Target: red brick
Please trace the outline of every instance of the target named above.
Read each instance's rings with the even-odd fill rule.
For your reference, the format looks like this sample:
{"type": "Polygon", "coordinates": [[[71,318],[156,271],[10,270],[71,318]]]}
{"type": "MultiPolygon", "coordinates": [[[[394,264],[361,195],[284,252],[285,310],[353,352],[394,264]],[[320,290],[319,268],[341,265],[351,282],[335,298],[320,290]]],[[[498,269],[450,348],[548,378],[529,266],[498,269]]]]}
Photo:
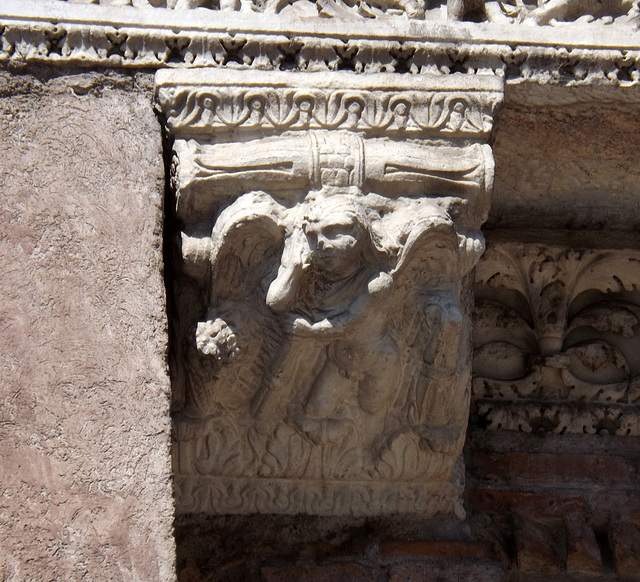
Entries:
{"type": "Polygon", "coordinates": [[[484,543],[474,543],[458,541],[416,541],[410,542],[394,541],[390,541],[382,544],[380,548],[380,554],[384,555],[449,558],[460,559],[498,559],[496,553],[490,544],[484,543]]]}
{"type": "Polygon", "coordinates": [[[623,522],[615,525],[611,531],[611,543],[613,550],[615,567],[616,573],[620,575],[640,577],[640,527],[630,522],[623,522]]]}
{"type": "Polygon", "coordinates": [[[491,513],[515,513],[523,515],[536,516],[564,517],[570,515],[584,515],[584,498],[580,496],[572,496],[549,492],[541,493],[496,489],[475,489],[470,492],[470,503],[473,511],[491,513]]]}
{"type": "Polygon", "coordinates": [[[500,565],[495,563],[480,562],[468,564],[456,563],[449,560],[429,560],[424,562],[395,564],[389,568],[389,582],[458,582],[462,581],[477,582],[499,582],[504,579],[504,574],[500,565]]]}
{"type": "Polygon", "coordinates": [[[370,572],[360,565],[349,563],[334,563],[323,565],[295,566],[274,567],[272,566],[261,568],[261,578],[263,582],[342,582],[346,581],[351,582],[372,582],[373,578],[370,572]]]}
{"type": "Polygon", "coordinates": [[[598,485],[629,483],[634,479],[635,468],[623,458],[618,456],[563,454],[564,455],[522,453],[518,452],[501,454],[495,453],[476,452],[473,456],[473,473],[478,479],[502,481],[509,483],[594,484],[598,485]]]}
{"type": "Polygon", "coordinates": [[[603,567],[600,549],[597,543],[593,529],[589,525],[578,519],[571,518],[566,521],[567,543],[567,549],[566,570],[570,573],[595,574],[599,574],[603,572],[603,567]]]}

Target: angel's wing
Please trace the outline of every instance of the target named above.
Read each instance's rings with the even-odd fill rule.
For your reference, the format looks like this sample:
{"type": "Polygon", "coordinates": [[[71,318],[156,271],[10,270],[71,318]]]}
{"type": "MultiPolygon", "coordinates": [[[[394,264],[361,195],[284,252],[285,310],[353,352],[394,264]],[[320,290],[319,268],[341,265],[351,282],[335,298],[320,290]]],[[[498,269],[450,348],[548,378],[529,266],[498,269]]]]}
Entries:
{"type": "MultiPolygon", "coordinates": [[[[417,288],[436,287],[447,281],[452,279],[457,270],[458,239],[453,221],[447,215],[434,212],[423,211],[423,216],[414,217],[409,219],[405,231],[401,233],[399,239],[404,240],[395,265],[391,273],[397,288],[408,288],[415,285],[417,288]]],[[[408,218],[413,214],[412,209],[407,209],[408,218]]]]}
{"type": "Polygon", "coordinates": [[[214,305],[224,299],[237,300],[250,297],[256,293],[260,295],[266,294],[264,279],[275,268],[278,257],[282,250],[285,229],[280,224],[285,209],[270,196],[263,192],[253,192],[244,195],[220,213],[212,231],[210,260],[211,266],[211,279],[210,304],[214,305]]]}
{"type": "MultiPolygon", "coordinates": [[[[190,382],[190,397],[198,414],[212,414],[221,407],[228,410],[239,410],[247,405],[274,357],[281,339],[280,327],[265,302],[266,290],[275,273],[283,245],[284,231],[280,220],[285,209],[264,192],[252,192],[242,196],[220,213],[208,241],[206,256],[207,272],[209,279],[209,294],[201,341],[205,345],[212,343],[219,350],[196,352],[196,345],[191,346],[192,358],[190,382]]],[[[202,253],[192,255],[202,263],[202,253]]]]}
{"type": "Polygon", "coordinates": [[[408,447],[406,452],[411,457],[415,451],[416,459],[412,475],[416,477],[434,470],[433,459],[419,452],[424,445],[446,459],[459,449],[461,424],[456,406],[456,392],[460,347],[467,340],[468,332],[459,304],[457,280],[458,275],[459,238],[451,218],[434,207],[420,207],[408,211],[405,230],[397,238],[402,243],[392,272],[397,301],[402,307],[389,322],[389,331],[397,341],[402,360],[402,373],[393,409],[398,411],[396,418],[388,418],[386,430],[397,437],[389,447],[408,447]],[[444,431],[443,426],[449,426],[451,430],[444,431]]]}

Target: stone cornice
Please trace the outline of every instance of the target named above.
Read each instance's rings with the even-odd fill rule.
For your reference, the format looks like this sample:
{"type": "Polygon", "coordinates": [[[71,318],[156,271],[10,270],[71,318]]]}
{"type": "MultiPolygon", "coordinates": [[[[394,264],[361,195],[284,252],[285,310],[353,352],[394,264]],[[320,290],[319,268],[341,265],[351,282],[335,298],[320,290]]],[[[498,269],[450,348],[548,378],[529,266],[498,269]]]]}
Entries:
{"type": "Polygon", "coordinates": [[[201,32],[239,34],[296,35],[355,40],[360,39],[435,42],[463,42],[467,44],[497,44],[562,47],[569,50],[575,48],[640,50],[640,32],[633,32],[628,28],[621,29],[611,25],[566,25],[559,27],[541,27],[530,25],[501,25],[493,23],[448,22],[427,20],[412,20],[401,17],[344,22],[338,19],[316,17],[296,18],[247,12],[196,10],[168,10],[164,9],[49,2],[34,0],[0,0],[0,15],[11,20],[35,23],[65,23],[81,25],[96,25],[163,30],[186,33],[201,32]]]}
{"type": "Polygon", "coordinates": [[[358,72],[403,72],[407,73],[494,72],[505,75],[510,82],[533,79],[565,85],[606,84],[623,86],[639,84],[640,34],[629,29],[598,24],[552,27],[419,21],[398,17],[350,22],[316,17],[291,19],[282,16],[205,10],[175,10],[71,4],[25,0],[0,0],[0,62],[64,62],[116,67],[159,68],[181,66],[223,66],[237,68],[294,69],[310,71],[351,70],[358,72]]]}

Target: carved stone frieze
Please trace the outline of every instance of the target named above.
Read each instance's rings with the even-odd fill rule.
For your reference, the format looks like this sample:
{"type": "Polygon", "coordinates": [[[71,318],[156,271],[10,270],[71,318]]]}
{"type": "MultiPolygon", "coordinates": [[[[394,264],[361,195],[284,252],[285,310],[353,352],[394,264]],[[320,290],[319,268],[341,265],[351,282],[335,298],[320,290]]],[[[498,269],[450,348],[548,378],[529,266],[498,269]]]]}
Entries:
{"type": "Polygon", "coordinates": [[[494,162],[486,140],[502,94],[501,80],[492,76],[402,79],[348,74],[257,73],[248,82],[236,71],[164,71],[157,74],[158,106],[174,139],[173,181],[181,230],[181,279],[177,282],[175,440],[177,502],[180,512],[354,514],[463,512],[459,497],[463,486],[462,451],[470,396],[470,273],[485,246],[479,229],[489,209],[494,162]]]}
{"type": "MultiPolygon", "coordinates": [[[[280,3],[283,12],[263,11],[264,3],[213,2],[195,9],[168,10],[161,2],[133,1],[132,5],[114,0],[89,4],[35,0],[0,0],[0,62],[66,62],[131,67],[214,67],[314,71],[394,72],[416,74],[449,74],[457,72],[504,75],[511,84],[529,81],[566,86],[628,86],[640,83],[638,39],[634,16],[626,27],[623,15],[612,24],[597,27],[597,35],[577,23],[561,28],[551,27],[513,26],[505,15],[488,24],[449,21],[440,23],[395,14],[393,8],[374,18],[351,19],[347,16],[367,4],[360,1],[338,17],[302,17],[292,12],[297,6],[328,6],[332,3],[280,3]]],[[[560,22],[557,7],[559,0],[552,0],[537,7],[526,21],[531,23],[545,11],[556,14],[548,23],[560,22]]],[[[461,1],[462,16],[453,16],[454,20],[475,14],[470,3],[461,1]]],[[[487,2],[487,13],[501,14],[501,3],[487,2]]],[[[516,13],[529,14],[528,4],[517,4],[516,13]]],[[[375,2],[376,7],[393,3],[375,2]]],[[[412,2],[398,2],[407,8],[412,2]]],[[[444,14],[444,5],[436,13],[444,14]]]]}
{"type": "Polygon", "coordinates": [[[364,77],[340,77],[329,87],[324,73],[306,74],[304,87],[286,87],[287,73],[269,75],[270,83],[265,87],[262,75],[255,75],[238,85],[237,76],[227,77],[220,75],[216,85],[189,84],[182,79],[194,77],[175,72],[159,92],[160,106],[166,117],[168,127],[175,133],[185,128],[192,134],[202,134],[216,130],[257,129],[278,131],[319,129],[359,131],[368,137],[398,132],[407,137],[460,137],[487,140],[491,130],[493,117],[498,105],[502,79],[489,76],[479,88],[472,77],[467,84],[460,78],[436,77],[398,78],[391,80],[387,75],[381,74],[364,77]]]}
{"type": "Polygon", "coordinates": [[[535,430],[638,435],[638,404],[640,400],[640,272],[640,251],[583,249],[558,246],[503,242],[489,247],[476,272],[476,301],[474,337],[474,396],[478,402],[478,414],[493,428],[528,431],[535,430]]]}

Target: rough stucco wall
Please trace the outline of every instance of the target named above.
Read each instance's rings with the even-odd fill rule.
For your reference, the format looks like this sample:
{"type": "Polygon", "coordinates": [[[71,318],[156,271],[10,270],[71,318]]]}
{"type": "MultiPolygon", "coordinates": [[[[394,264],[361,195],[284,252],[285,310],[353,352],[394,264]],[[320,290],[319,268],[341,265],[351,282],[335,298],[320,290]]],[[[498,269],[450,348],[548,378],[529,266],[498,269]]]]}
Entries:
{"type": "Polygon", "coordinates": [[[166,331],[161,238],[163,167],[160,130],[151,108],[152,75],[102,77],[94,73],[54,76],[40,70],[35,75],[2,73],[0,101],[0,436],[0,580],[171,580],[174,574],[173,510],[169,455],[168,376],[165,360],[166,331]]]}

